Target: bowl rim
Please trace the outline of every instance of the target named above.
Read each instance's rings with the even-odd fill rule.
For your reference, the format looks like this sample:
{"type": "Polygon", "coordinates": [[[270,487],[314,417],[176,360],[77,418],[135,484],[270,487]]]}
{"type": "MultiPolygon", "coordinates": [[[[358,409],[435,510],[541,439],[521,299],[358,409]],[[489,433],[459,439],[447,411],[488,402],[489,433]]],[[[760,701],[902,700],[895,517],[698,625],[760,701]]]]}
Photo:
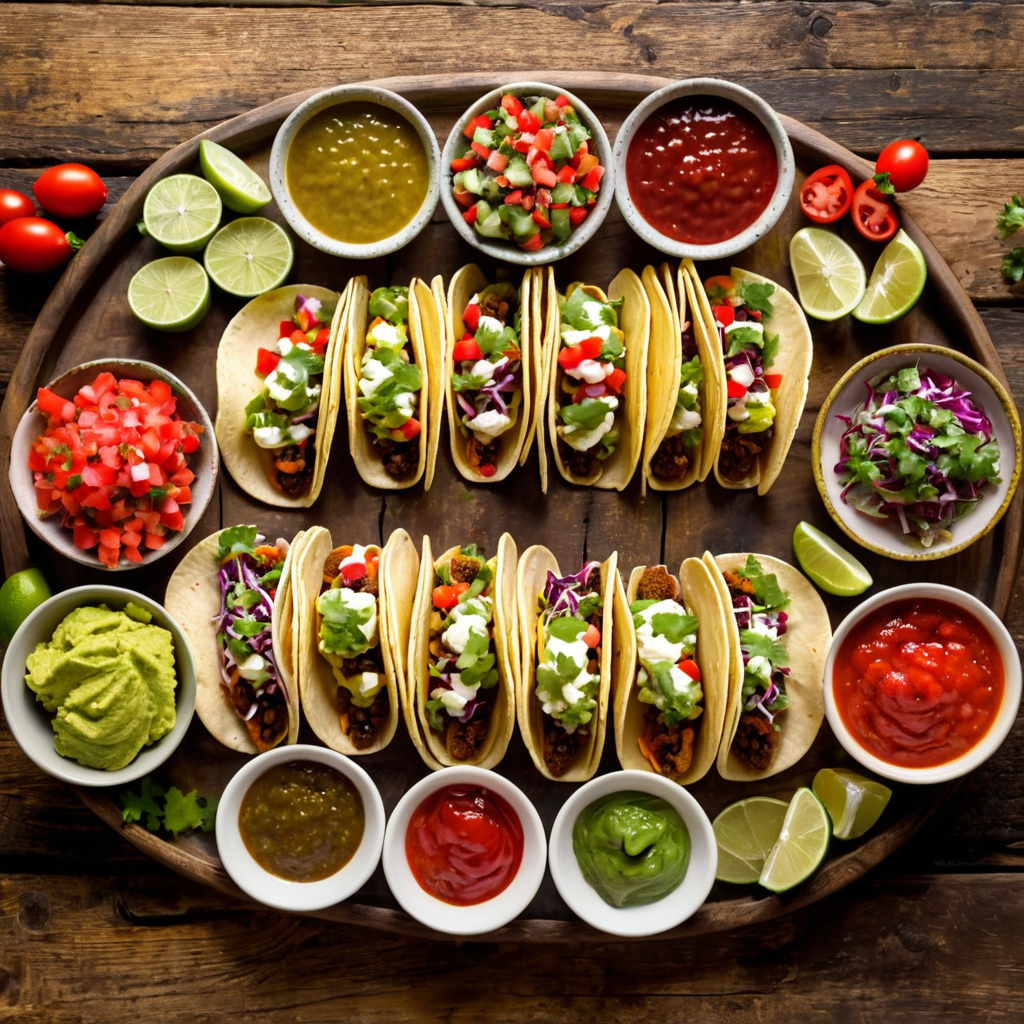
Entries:
{"type": "Polygon", "coordinates": [[[385,810],[378,788],[366,771],[353,760],[327,747],[310,744],[292,744],[278,746],[247,761],[230,779],[221,796],[216,816],[215,835],[218,853],[227,873],[239,888],[254,900],[278,910],[297,912],[312,912],[333,906],[352,896],[369,880],[379,864],[385,829],[385,810]],[[273,875],[256,862],[246,847],[239,828],[238,818],[242,800],[255,780],[273,766],[290,761],[310,761],[331,766],[353,782],[363,802],[365,821],[363,837],[351,859],[338,871],[324,879],[313,882],[295,882],[273,875]]]}
{"type": "Polygon", "coordinates": [[[401,798],[390,816],[384,841],[383,856],[384,873],[392,894],[407,914],[438,933],[454,936],[482,935],[497,930],[522,913],[537,893],[543,880],[547,861],[547,843],[542,819],[532,802],[515,783],[491,770],[469,765],[457,765],[443,768],[418,781],[401,798]],[[469,906],[460,906],[447,903],[427,893],[412,876],[405,850],[405,838],[412,814],[428,796],[440,789],[460,783],[479,786],[491,790],[506,801],[517,814],[523,829],[523,854],[518,873],[503,891],[491,899],[469,906]]]}
{"type": "Polygon", "coordinates": [[[683,787],[656,773],[637,770],[621,770],[596,777],[577,789],[563,804],[552,827],[549,843],[549,867],[558,893],[572,911],[591,927],[615,936],[630,938],[652,936],[674,928],[688,919],[704,904],[714,885],[718,858],[717,845],[711,821],[699,802],[683,787]],[[627,791],[639,791],[660,797],[674,807],[683,819],[690,836],[691,852],[686,874],[678,887],[662,899],[642,906],[618,908],[606,903],[583,877],[573,850],[573,829],[580,812],[601,797],[627,791]]]}
{"type": "Polygon", "coordinates": [[[851,539],[873,553],[895,560],[913,562],[937,560],[961,552],[991,531],[1007,511],[1018,487],[1022,468],[1022,439],[1020,419],[1015,406],[1000,381],[981,363],[959,350],[928,343],[916,342],[890,346],[865,356],[848,369],[837,381],[820,407],[812,432],[811,445],[811,467],[817,489],[825,507],[834,523],[851,539]],[[997,397],[1007,419],[1014,443],[1014,464],[1006,495],[984,527],[960,542],[938,550],[924,549],[918,551],[887,548],[864,539],[848,525],[829,497],[824,475],[822,439],[833,403],[850,382],[873,364],[895,355],[929,355],[950,358],[981,378],[997,397]]]}
{"type": "Polygon", "coordinates": [[[449,134],[441,153],[441,171],[444,179],[441,191],[441,202],[452,224],[462,239],[475,248],[496,260],[527,267],[540,266],[560,260],[577,251],[595,234],[610,210],[616,185],[614,150],[600,119],[587,104],[572,92],[546,82],[525,80],[511,82],[491,90],[473,103],[459,116],[449,134]],[[499,242],[483,238],[466,222],[452,192],[450,167],[456,146],[463,137],[462,130],[468,119],[494,106],[506,92],[518,95],[533,93],[553,97],[563,95],[568,98],[603,153],[602,163],[605,169],[595,207],[580,227],[576,228],[565,242],[560,244],[550,243],[535,251],[524,251],[511,242],[499,242]]]}
{"type": "Polygon", "coordinates": [[[986,604],[970,593],[944,584],[917,582],[892,587],[874,594],[851,611],[836,629],[825,662],[823,681],[825,716],[837,740],[853,759],[875,774],[893,781],[919,785],[943,783],[959,778],[983,764],[997,751],[1014,725],[1021,701],[1022,689],[1021,666],[1015,643],[1005,625],[986,604]],[[832,674],[840,647],[850,632],[867,616],[881,607],[917,597],[945,601],[973,614],[989,632],[999,651],[1004,671],[1004,687],[1002,703],[986,734],[970,749],[954,760],[928,768],[912,768],[890,764],[866,750],[850,732],[842,720],[835,702],[832,674]]]}
{"type": "Polygon", "coordinates": [[[676,81],[649,94],[624,119],[615,140],[614,157],[616,171],[615,198],[624,220],[641,239],[665,254],[681,259],[710,260],[726,258],[737,254],[771,231],[782,215],[792,194],[795,180],[795,158],[788,134],[776,112],[764,99],[747,88],[727,80],[714,77],[698,77],[676,81]],[[637,130],[653,112],[673,100],[685,95],[710,95],[732,101],[754,115],[766,129],[775,147],[779,168],[776,187],[765,209],[755,222],[733,237],[717,243],[705,244],[681,242],[664,235],[642,216],[630,197],[625,162],[629,146],[637,130]]]}
{"type": "Polygon", "coordinates": [[[413,240],[429,223],[436,209],[440,188],[440,151],[435,134],[423,114],[406,98],[388,89],[364,84],[353,83],[336,85],[309,96],[286,117],[277,131],[272,144],[268,170],[271,192],[282,215],[291,229],[303,240],[318,250],[338,257],[350,259],[371,259],[393,253],[413,240]],[[427,192],[416,214],[398,232],[372,243],[349,243],[326,235],[309,222],[291,198],[285,175],[287,153],[294,136],[307,120],[329,106],[362,100],[379,104],[403,116],[417,132],[426,154],[428,166],[427,192]]]}
{"type": "Polygon", "coordinates": [[[134,781],[156,770],[170,758],[185,737],[194,715],[197,685],[197,673],[194,654],[186,632],[162,604],[147,595],[110,583],[97,583],[71,588],[54,594],[31,612],[12,637],[0,667],[0,695],[8,727],[22,751],[38,767],[51,776],[67,783],[91,788],[120,786],[134,781]],[[76,608],[104,603],[120,611],[128,602],[138,603],[153,614],[154,623],[171,632],[175,644],[177,685],[175,698],[176,720],[170,731],[149,747],[144,747],[127,766],[112,771],[88,767],[56,753],[51,736],[49,744],[41,748],[32,732],[23,729],[23,718],[36,714],[52,719],[25,684],[26,658],[39,643],[47,642],[58,624],[76,608]],[[40,628],[39,623],[54,617],[49,637],[32,642],[27,638],[40,628]],[[24,643],[26,649],[25,656],[12,657],[24,643]]]}

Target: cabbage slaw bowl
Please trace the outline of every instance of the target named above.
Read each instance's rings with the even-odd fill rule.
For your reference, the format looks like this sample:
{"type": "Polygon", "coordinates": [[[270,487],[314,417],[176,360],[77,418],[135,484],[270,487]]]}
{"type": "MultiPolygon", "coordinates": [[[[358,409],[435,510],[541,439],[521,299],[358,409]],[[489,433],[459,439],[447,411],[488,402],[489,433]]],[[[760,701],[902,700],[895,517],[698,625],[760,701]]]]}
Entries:
{"type": "Polygon", "coordinates": [[[1021,471],[1021,429],[1018,414],[1003,385],[982,365],[957,350],[928,344],[906,344],[886,348],[859,361],[840,378],[819,411],[812,435],[812,467],[817,487],[830,516],[844,533],[863,547],[879,555],[903,561],[935,560],[960,552],[991,531],[1005,513],[1016,491],[1021,471]],[[841,457],[840,445],[848,424],[838,417],[851,417],[863,406],[868,393],[868,382],[908,366],[949,376],[971,396],[971,401],[982,408],[1000,449],[999,482],[984,484],[978,505],[949,526],[950,538],[937,538],[926,548],[903,533],[899,520],[894,516],[882,519],[862,512],[841,497],[846,485],[834,470],[841,457]]]}

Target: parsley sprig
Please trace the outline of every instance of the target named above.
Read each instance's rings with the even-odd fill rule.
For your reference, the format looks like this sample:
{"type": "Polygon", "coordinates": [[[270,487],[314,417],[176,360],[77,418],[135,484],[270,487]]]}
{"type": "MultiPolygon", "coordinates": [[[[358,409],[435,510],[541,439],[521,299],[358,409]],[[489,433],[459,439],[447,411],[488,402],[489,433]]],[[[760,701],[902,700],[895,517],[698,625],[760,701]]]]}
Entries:
{"type": "Polygon", "coordinates": [[[140,791],[126,790],[118,795],[125,823],[141,823],[151,832],[166,831],[176,836],[192,830],[210,832],[214,829],[217,800],[201,796],[194,790],[186,794],[176,787],[167,788],[147,774],[141,781],[140,791]]]}

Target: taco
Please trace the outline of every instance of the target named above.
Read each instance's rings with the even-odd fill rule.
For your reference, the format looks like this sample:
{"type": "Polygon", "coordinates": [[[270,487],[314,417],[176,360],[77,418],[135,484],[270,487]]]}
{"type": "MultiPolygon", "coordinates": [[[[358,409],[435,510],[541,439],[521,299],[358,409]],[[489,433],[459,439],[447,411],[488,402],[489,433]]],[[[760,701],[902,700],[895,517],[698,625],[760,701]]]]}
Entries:
{"type": "Polygon", "coordinates": [[[535,417],[539,408],[535,353],[540,346],[539,271],[527,270],[518,289],[510,282],[489,283],[477,266],[470,264],[457,271],[449,285],[447,301],[448,322],[444,377],[452,458],[461,476],[473,482],[495,482],[505,478],[526,456],[534,434],[535,417]]]}
{"type": "Polygon", "coordinates": [[[603,563],[587,562],[578,573],[562,577],[555,557],[543,546],[534,546],[525,551],[517,571],[516,592],[518,605],[520,666],[517,701],[520,730],[536,767],[546,777],[557,781],[578,782],[587,780],[596,773],[604,744],[614,652],[613,604],[617,573],[615,552],[603,563]]]}
{"type": "Polygon", "coordinates": [[[696,329],[692,286],[683,266],[674,274],[666,263],[657,271],[648,265],[641,276],[651,307],[651,330],[647,366],[647,415],[644,444],[642,494],[648,486],[659,491],[678,491],[705,479],[711,471],[721,440],[724,384],[721,379],[721,357],[708,343],[708,332],[696,329]]]}
{"type": "Polygon", "coordinates": [[[424,536],[405,675],[404,708],[409,731],[425,763],[433,769],[462,763],[491,769],[506,753],[515,723],[514,646],[514,588],[516,549],[510,534],[500,537],[497,556],[486,562],[474,544],[451,548],[434,561],[428,536],[424,536]]]}
{"type": "Polygon", "coordinates": [[[284,507],[307,507],[315,501],[323,484],[340,401],[344,308],[344,295],[308,284],[278,288],[247,303],[228,324],[218,348],[216,367],[218,402],[215,430],[226,469],[245,492],[267,504],[284,507]]]}
{"type": "Polygon", "coordinates": [[[423,480],[428,489],[433,478],[441,413],[439,366],[443,357],[444,298],[439,277],[430,287],[416,277],[406,286],[380,287],[369,293],[366,277],[360,276],[351,280],[345,332],[344,389],[348,419],[350,452],[360,475],[367,484],[382,489],[405,489],[423,480]]]}
{"type": "Polygon", "coordinates": [[[639,277],[629,269],[621,271],[612,281],[607,295],[598,287],[573,283],[563,299],[549,286],[545,345],[548,379],[547,427],[556,465],[563,478],[571,483],[621,490],[627,486],[640,459],[646,411],[646,371],[651,315],[650,305],[639,277]]]}
{"type": "Polygon", "coordinates": [[[692,261],[684,261],[701,311],[699,321],[708,345],[723,353],[726,406],[720,420],[725,430],[715,464],[715,477],[723,487],[735,489],[757,488],[759,495],[767,492],[780,473],[803,413],[812,359],[812,335],[800,306],[789,292],[761,276],[733,268],[730,276],[715,277],[701,285],[692,261]]]}
{"type": "Polygon", "coordinates": [[[616,668],[614,707],[616,748],[621,768],[654,771],[684,786],[701,779],[715,762],[722,736],[729,694],[729,651],[726,615],[715,580],[700,558],[687,558],[680,567],[678,582],[663,565],[634,568],[626,591],[616,588],[615,625],[620,654],[616,668]]]}
{"type": "Polygon", "coordinates": [[[828,612],[814,587],[792,565],[767,555],[734,553],[716,556],[706,552],[702,559],[712,573],[727,612],[729,652],[729,698],[722,741],[717,760],[719,775],[728,780],[745,781],[770,777],[792,766],[805,754],[815,740],[823,718],[823,665],[832,638],[828,612]]]}
{"type": "Polygon", "coordinates": [[[210,734],[225,746],[244,753],[258,753],[297,739],[299,723],[299,700],[294,681],[293,585],[303,534],[298,534],[291,545],[281,538],[273,545],[266,544],[255,526],[235,526],[206,537],[188,553],[170,577],[164,604],[189,637],[196,663],[197,681],[196,712],[210,734]]]}

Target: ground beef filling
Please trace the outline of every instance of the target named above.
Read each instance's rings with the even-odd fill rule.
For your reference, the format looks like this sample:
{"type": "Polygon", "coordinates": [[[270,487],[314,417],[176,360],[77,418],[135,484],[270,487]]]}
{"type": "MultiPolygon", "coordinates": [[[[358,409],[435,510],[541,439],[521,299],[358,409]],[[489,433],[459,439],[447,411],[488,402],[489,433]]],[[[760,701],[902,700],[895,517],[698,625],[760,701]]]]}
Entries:
{"type": "Polygon", "coordinates": [[[741,433],[730,422],[723,439],[718,461],[719,472],[726,481],[739,482],[749,477],[756,467],[760,455],[770,444],[773,433],[773,429],[752,433],[741,433]]]}
{"type": "Polygon", "coordinates": [[[593,448],[583,451],[578,451],[567,444],[560,436],[558,442],[560,455],[564,464],[570,473],[576,476],[583,477],[589,476],[594,472],[595,464],[598,460],[598,454],[601,449],[600,443],[593,448]]]}
{"type": "MultiPolygon", "coordinates": [[[[367,749],[375,743],[381,729],[386,723],[390,714],[390,702],[387,688],[383,687],[377,694],[369,707],[359,707],[352,703],[352,695],[346,687],[338,686],[338,710],[342,729],[358,750],[367,749]]],[[[355,659],[346,659],[344,673],[349,676],[349,662],[364,662],[365,656],[355,659]]],[[[358,671],[376,671],[382,675],[383,668],[363,668],[358,671]]]]}
{"type": "Polygon", "coordinates": [[[382,438],[374,437],[373,440],[381,459],[383,469],[393,480],[402,481],[414,475],[418,469],[420,458],[420,446],[419,439],[399,442],[389,438],[382,438]]]}
{"type": "Polygon", "coordinates": [[[283,690],[277,685],[272,692],[265,690],[258,695],[251,683],[240,676],[236,667],[231,672],[231,680],[228,690],[232,706],[243,720],[254,744],[261,753],[279,744],[287,736],[289,720],[287,705],[283,690]],[[246,719],[254,702],[256,706],[256,713],[246,719]]]}
{"type": "Polygon", "coordinates": [[[684,443],[684,433],[680,433],[673,436],[664,438],[661,442],[653,457],[651,464],[651,472],[660,479],[670,481],[679,480],[684,476],[690,464],[689,450],[684,443]]]}
{"type": "Polygon", "coordinates": [[[499,450],[499,442],[497,438],[485,445],[471,435],[467,444],[467,460],[470,466],[476,469],[484,476],[494,475],[492,470],[496,469],[499,450]]]}
{"type": "Polygon", "coordinates": [[[678,588],[674,579],[668,572],[664,565],[646,567],[639,580],[636,597],[637,600],[676,600],[678,593],[678,588]]]}
{"type": "Polygon", "coordinates": [[[762,772],[769,767],[778,747],[780,734],[769,719],[759,712],[744,712],[741,716],[731,749],[748,769],[755,772],[762,772]]]}
{"type": "Polygon", "coordinates": [[[695,728],[688,724],[681,726],[666,726],[663,714],[654,705],[644,705],[645,729],[644,740],[647,748],[644,753],[661,774],[674,778],[688,771],[692,763],[695,740],[695,728]]]}
{"type": "Polygon", "coordinates": [[[315,462],[315,442],[311,436],[303,445],[287,445],[275,458],[274,463],[277,484],[284,494],[290,497],[297,497],[307,493],[312,485],[315,462]]]}
{"type": "Polygon", "coordinates": [[[481,315],[492,317],[500,321],[503,325],[506,324],[509,311],[509,303],[501,298],[495,293],[491,292],[483,295],[479,301],[481,315]]]}
{"type": "Polygon", "coordinates": [[[544,733],[543,756],[545,765],[553,777],[560,778],[568,770],[587,737],[586,727],[579,727],[571,734],[567,733],[557,720],[545,714],[544,719],[544,733]]]}

